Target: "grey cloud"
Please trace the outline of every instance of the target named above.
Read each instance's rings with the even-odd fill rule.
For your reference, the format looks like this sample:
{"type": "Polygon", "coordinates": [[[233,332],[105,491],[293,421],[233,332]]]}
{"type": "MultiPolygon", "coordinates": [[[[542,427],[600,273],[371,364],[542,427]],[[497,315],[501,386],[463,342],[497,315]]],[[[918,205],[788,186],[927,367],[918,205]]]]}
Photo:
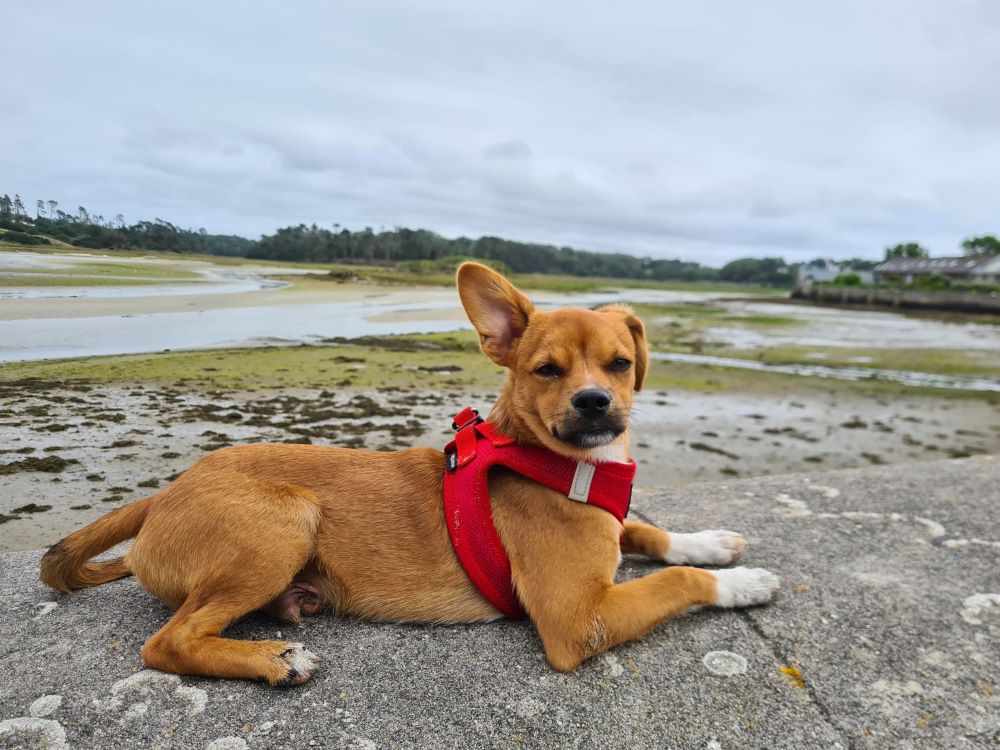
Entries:
{"type": "Polygon", "coordinates": [[[272,4],[203,2],[197,6],[110,2],[93,8],[65,0],[40,7],[22,3],[7,9],[0,65],[20,73],[0,79],[0,189],[135,219],[159,215],[184,225],[252,235],[300,221],[353,226],[421,226],[448,234],[493,234],[528,240],[721,263],[742,254],[780,254],[792,260],[839,253],[875,257],[889,243],[911,238],[948,253],[968,234],[997,231],[1000,100],[1000,10],[983,1],[884,0],[876,5],[860,0],[821,5],[788,1],[687,4],[631,0],[614,6],[572,3],[374,2],[359,4],[299,3],[292,13],[272,4]]]}
{"type": "Polygon", "coordinates": [[[517,140],[509,140],[491,144],[484,152],[484,156],[488,159],[496,159],[527,160],[532,159],[532,152],[528,144],[523,141],[517,140]]]}

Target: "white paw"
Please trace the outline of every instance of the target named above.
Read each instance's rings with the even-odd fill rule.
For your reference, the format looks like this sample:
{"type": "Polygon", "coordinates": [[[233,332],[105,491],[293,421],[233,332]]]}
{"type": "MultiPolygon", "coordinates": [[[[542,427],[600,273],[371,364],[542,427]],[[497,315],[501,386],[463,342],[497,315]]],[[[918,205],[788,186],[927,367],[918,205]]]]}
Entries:
{"type": "Polygon", "coordinates": [[[670,545],[664,559],[669,564],[682,565],[728,565],[737,560],[746,544],[745,537],[735,532],[724,530],[708,530],[694,533],[669,533],[670,545]]]}
{"type": "Polygon", "coordinates": [[[303,684],[311,678],[313,672],[319,663],[319,659],[316,655],[304,648],[302,643],[292,643],[289,648],[280,655],[278,659],[288,665],[288,671],[284,678],[275,683],[278,686],[283,687],[303,684]]]}
{"type": "Polygon", "coordinates": [[[714,606],[727,608],[748,606],[767,603],[773,599],[780,586],[780,578],[766,569],[748,568],[742,566],[728,570],[714,571],[717,581],[717,594],[714,606]]]}

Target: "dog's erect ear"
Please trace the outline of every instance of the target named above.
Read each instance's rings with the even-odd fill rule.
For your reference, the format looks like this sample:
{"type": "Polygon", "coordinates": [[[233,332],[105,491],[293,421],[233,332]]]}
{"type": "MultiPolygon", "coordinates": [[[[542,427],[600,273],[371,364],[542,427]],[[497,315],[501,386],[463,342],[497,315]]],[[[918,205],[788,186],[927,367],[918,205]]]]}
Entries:
{"type": "Polygon", "coordinates": [[[599,308],[598,312],[620,316],[632,336],[635,348],[635,361],[634,366],[635,376],[634,391],[639,392],[643,385],[648,365],[648,347],[643,323],[635,314],[630,306],[621,304],[614,304],[599,308]]]}
{"type": "Polygon", "coordinates": [[[482,350],[493,361],[503,366],[509,366],[511,350],[526,328],[534,307],[529,299],[502,276],[485,265],[469,262],[459,266],[456,278],[459,295],[469,319],[478,333],[482,350]]]}

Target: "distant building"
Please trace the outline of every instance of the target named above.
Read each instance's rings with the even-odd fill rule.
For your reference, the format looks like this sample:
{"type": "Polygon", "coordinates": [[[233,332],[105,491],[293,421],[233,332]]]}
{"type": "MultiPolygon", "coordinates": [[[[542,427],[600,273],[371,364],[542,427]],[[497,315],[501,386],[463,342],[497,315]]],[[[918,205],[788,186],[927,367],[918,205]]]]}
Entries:
{"type": "Polygon", "coordinates": [[[856,270],[850,267],[831,263],[813,263],[798,267],[798,284],[803,285],[835,281],[839,276],[847,274],[855,274],[859,276],[863,284],[869,284],[874,283],[874,276],[871,270],[856,270]]]}
{"type": "Polygon", "coordinates": [[[916,277],[937,275],[949,278],[953,281],[963,283],[982,283],[993,284],[1000,283],[1000,257],[982,256],[962,256],[958,257],[926,258],[893,258],[877,266],[874,270],[875,282],[881,282],[893,279],[900,279],[909,285],[916,277]]]}

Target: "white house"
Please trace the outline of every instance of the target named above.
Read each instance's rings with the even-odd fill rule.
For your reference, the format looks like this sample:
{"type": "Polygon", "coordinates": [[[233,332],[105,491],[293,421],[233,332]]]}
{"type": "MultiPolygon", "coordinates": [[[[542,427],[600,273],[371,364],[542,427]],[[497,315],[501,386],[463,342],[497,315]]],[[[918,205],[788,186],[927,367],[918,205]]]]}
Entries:
{"type": "Polygon", "coordinates": [[[893,278],[901,278],[906,283],[912,283],[915,277],[936,275],[946,277],[961,283],[978,283],[995,284],[1000,283],[1000,256],[960,256],[958,257],[924,258],[893,258],[881,264],[874,269],[875,280],[879,282],[893,278]]]}

